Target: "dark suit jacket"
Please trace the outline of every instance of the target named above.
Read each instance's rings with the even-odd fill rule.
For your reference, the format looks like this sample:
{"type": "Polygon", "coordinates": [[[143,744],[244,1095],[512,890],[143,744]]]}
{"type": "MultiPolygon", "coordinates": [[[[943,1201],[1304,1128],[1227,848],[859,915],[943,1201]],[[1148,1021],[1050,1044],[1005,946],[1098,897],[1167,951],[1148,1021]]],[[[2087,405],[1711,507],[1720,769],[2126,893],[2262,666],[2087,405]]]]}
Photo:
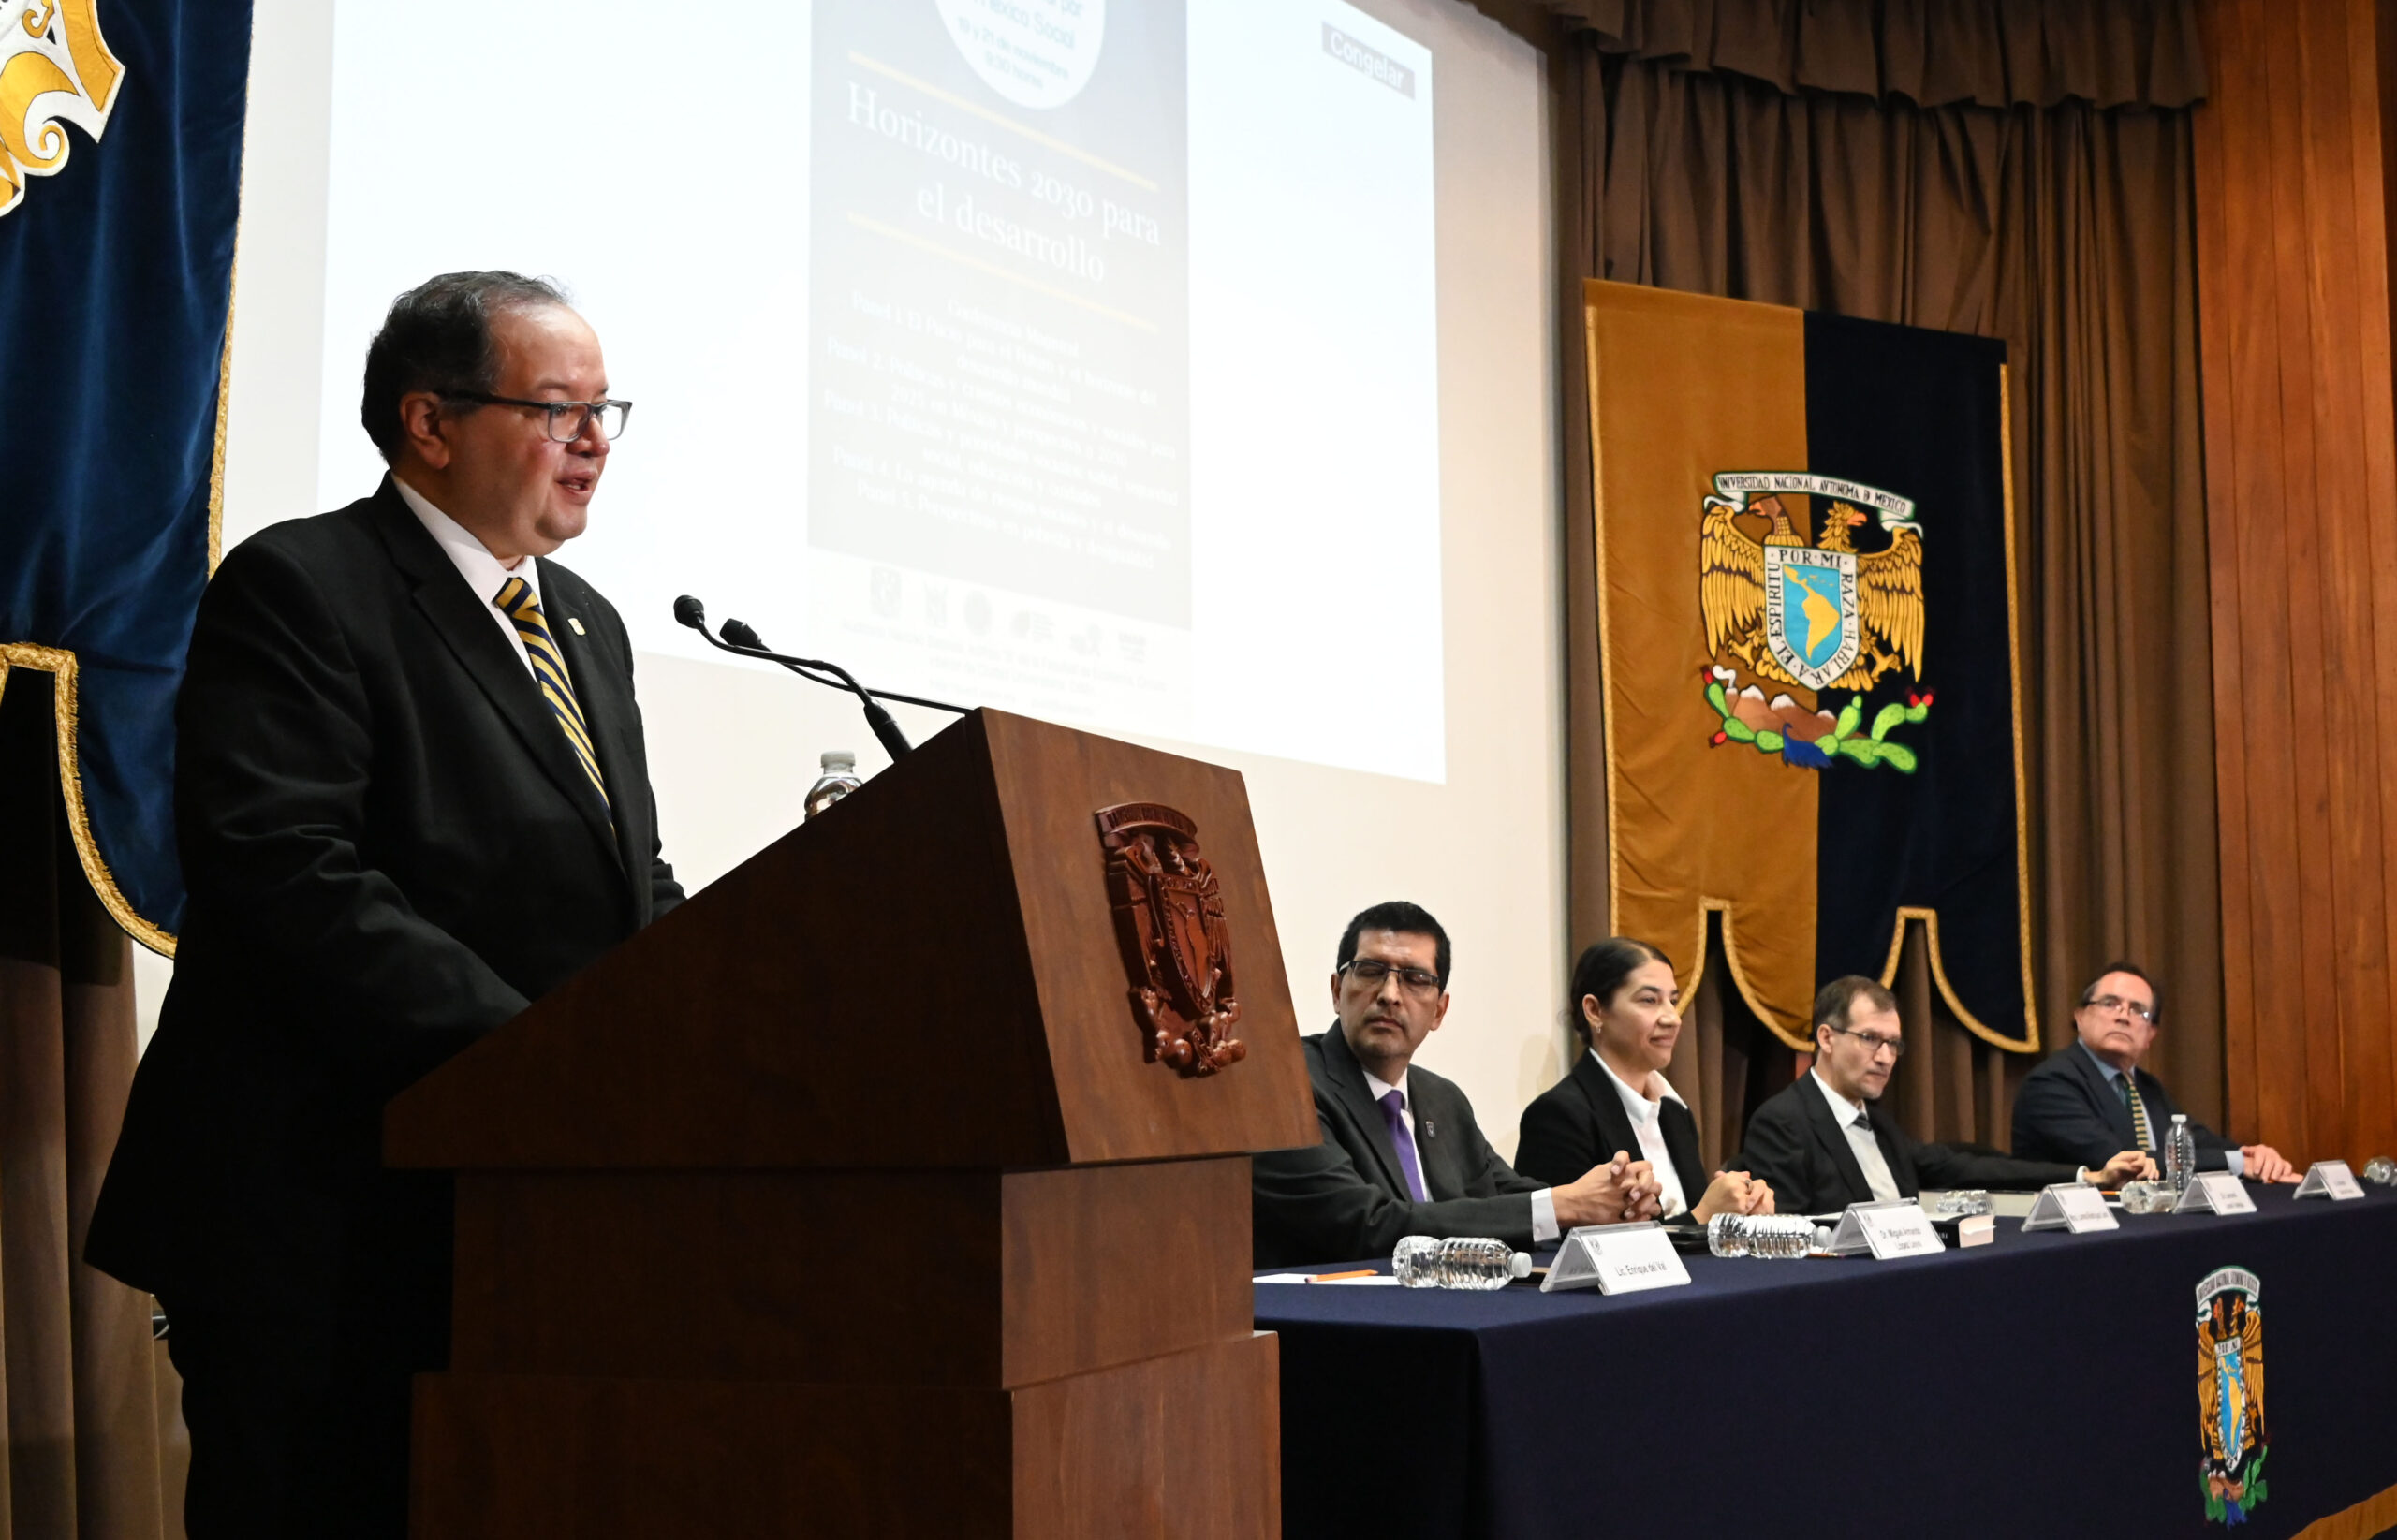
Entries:
{"type": "MultiPolygon", "coordinates": [[[[1740,1166],[1772,1185],[1779,1212],[1819,1213],[1841,1210],[1851,1203],[1871,1201],[1873,1195],[1855,1153],[1810,1072],[1765,1101],[1750,1119],[1740,1166]]],[[[1878,1145],[1903,1196],[1911,1197],[1929,1188],[2034,1189],[2077,1179],[2080,1165],[2044,1163],[1912,1140],[1876,1101],[1865,1106],[1878,1145]]]]}
{"type": "Polygon", "coordinates": [[[176,819],[188,902],[174,974],[87,1237],[87,1261],[178,1306],[323,1323],[337,1310],[446,1311],[449,1205],[446,1178],[380,1170],[380,1113],[386,1100],[681,901],[682,892],[660,856],[627,637],[614,609],[562,565],[539,562],[542,598],[610,788],[613,825],[520,656],[388,479],[375,495],[336,512],[271,527],[230,552],[203,594],[177,707],[176,819]]]}
{"type": "MultiPolygon", "coordinates": [[[[2138,1148],[2130,1110],[2093,1056],[2077,1040],[2040,1063],[2027,1076],[2017,1095],[2013,1118],[2013,1145],[2018,1153],[2030,1157],[2075,1161],[2095,1167],[2121,1151],[2138,1148]]],[[[2156,1077],[2136,1069],[2137,1084],[2159,1149],[2179,1108],[2156,1077]]],[[[2232,1141],[2191,1120],[2200,1169],[2227,1169],[2226,1151],[2236,1147],[2232,1141]]]]}
{"type": "Polygon", "coordinates": [[[1479,1130],[1468,1100],[1453,1083],[1416,1064],[1406,1081],[1429,1203],[1412,1202],[1384,1114],[1369,1094],[1364,1074],[1336,1023],[1330,1031],[1301,1039],[1323,1138],[1317,1146],[1258,1154],[1253,1158],[1254,1251],[1258,1268],[1389,1255],[1405,1235],[1493,1237],[1522,1249],[1532,1244],[1533,1225],[1529,1195],[1551,1184],[1521,1177],[1493,1150],[1479,1130]]]}
{"type": "MultiPolygon", "coordinates": [[[[1579,1053],[1569,1076],[1529,1104],[1522,1116],[1514,1168],[1520,1173],[1555,1186],[1571,1182],[1621,1150],[1635,1161],[1643,1158],[1631,1120],[1606,1071],[1586,1049],[1579,1053]]],[[[1701,1161],[1694,1119],[1684,1105],[1668,1098],[1661,1105],[1658,1121],[1687,1205],[1694,1207],[1704,1194],[1711,1175],[1701,1161]]]]}

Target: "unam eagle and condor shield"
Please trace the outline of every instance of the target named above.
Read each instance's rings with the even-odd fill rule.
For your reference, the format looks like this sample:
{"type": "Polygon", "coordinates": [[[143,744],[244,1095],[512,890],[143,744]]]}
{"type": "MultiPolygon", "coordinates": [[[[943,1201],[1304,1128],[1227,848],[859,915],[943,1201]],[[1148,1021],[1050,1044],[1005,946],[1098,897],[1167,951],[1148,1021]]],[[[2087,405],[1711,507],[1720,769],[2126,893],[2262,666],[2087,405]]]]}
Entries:
{"type": "Polygon", "coordinates": [[[1894,979],[1906,921],[1925,920],[1934,980],[1950,1011],[1987,1041],[2026,1052],[2039,1040],[2030,994],[2004,344],[1998,341],[1597,281],[1587,286],[1612,928],[1665,946],[1695,989],[1711,913],[1719,913],[1732,979],[1752,1009],[1792,1047],[1810,1047],[1809,1006],[1818,985],[1845,973],[1894,979]]]}

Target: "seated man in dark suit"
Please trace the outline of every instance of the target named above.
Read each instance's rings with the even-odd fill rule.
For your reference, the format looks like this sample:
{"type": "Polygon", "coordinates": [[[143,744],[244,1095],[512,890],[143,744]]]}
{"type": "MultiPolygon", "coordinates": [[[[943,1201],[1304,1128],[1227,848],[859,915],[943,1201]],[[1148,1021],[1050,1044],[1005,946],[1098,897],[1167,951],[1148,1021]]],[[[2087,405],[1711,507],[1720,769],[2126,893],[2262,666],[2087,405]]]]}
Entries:
{"type": "Polygon", "coordinates": [[[1750,1119],[1740,1166],[1771,1185],[1784,1212],[1832,1213],[1852,1203],[1916,1197],[1923,1188],[2035,1189],[2061,1181],[2116,1183],[2139,1175],[2142,1163],[2135,1150],[2113,1153],[2098,1170],[1915,1142],[1877,1102],[1904,1049],[1902,1024],[1890,991],[1873,980],[1849,975],[1826,985],[1814,1004],[1816,1059],[1813,1070],[1763,1103],[1750,1119]]]}
{"type": "Polygon", "coordinates": [[[1552,1240],[1571,1227],[1655,1214],[1655,1186],[1648,1166],[1621,1152],[1569,1183],[1554,1185],[1519,1176],[1487,1143],[1464,1095],[1453,1083],[1410,1063],[1416,1051],[1446,1016],[1450,960],[1449,938],[1433,917],[1414,903],[1381,903],[1355,917],[1343,936],[1331,986],[1338,1018],[1331,1030],[1302,1039],[1322,1134],[1318,1146],[1259,1154],[1253,1159],[1255,1259],[1259,1268],[1388,1255],[1405,1235],[1491,1237],[1522,1249],[1552,1240]]]}
{"type": "MultiPolygon", "coordinates": [[[[2146,1163],[2152,1176],[2177,1107],[2157,1078],[2138,1065],[2154,1041],[2160,1025],[2160,991],[2136,964],[2114,961],[2084,990],[2075,1019],[2079,1040],[2047,1059],[2027,1077],[2017,1096],[2013,1120],[2013,1147],[2025,1157],[2065,1160],[2088,1160],[2090,1151],[2125,1146],[2157,1157],[2146,1163]]],[[[2295,1181],[2300,1173],[2268,1144],[2240,1147],[2192,1119],[2198,1170],[2225,1170],[2262,1181],[2295,1181]]]]}

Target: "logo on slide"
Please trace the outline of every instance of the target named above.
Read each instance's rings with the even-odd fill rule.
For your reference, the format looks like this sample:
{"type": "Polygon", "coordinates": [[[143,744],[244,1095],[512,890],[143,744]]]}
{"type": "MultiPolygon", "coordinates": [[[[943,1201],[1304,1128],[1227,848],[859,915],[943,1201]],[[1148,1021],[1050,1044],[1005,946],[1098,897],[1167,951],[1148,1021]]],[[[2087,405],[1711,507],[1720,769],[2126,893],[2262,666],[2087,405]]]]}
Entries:
{"type": "Polygon", "coordinates": [[[1245,1046],[1229,1033],[1243,1012],[1234,991],[1228,931],[1220,885],[1198,846],[1194,820],[1169,806],[1142,802],[1114,805],[1096,813],[1118,938],[1131,984],[1130,998],[1149,1063],[1165,1063],[1185,1077],[1209,1076],[1245,1058],[1245,1046]]]}
{"type": "Polygon", "coordinates": [[[1086,85],[1097,61],[1103,39],[1106,0],[935,0],[949,35],[974,70],[1007,100],[1030,109],[1054,109],[1071,101],[1086,85]]]}
{"type": "Polygon", "coordinates": [[[0,216],[22,203],[28,175],[53,176],[66,165],[71,146],[63,125],[74,124],[96,141],[103,136],[125,72],[99,32],[96,0],[0,0],[0,216]]]}
{"type": "Polygon", "coordinates": [[[1713,742],[1743,741],[1802,768],[1821,769],[1843,756],[1866,767],[1884,763],[1910,774],[1919,763],[1913,749],[1886,738],[1895,726],[1924,721],[1933,698],[1928,691],[1882,706],[1869,733],[1862,733],[1862,696],[1894,668],[1920,677],[1925,610],[1921,535],[1911,500],[1869,486],[1809,473],[1725,472],[1713,477],[1714,491],[1701,503],[1698,553],[1701,609],[1709,656],[1706,694],[1721,723],[1713,742]],[[1768,701],[1760,686],[1737,687],[1741,667],[1767,682],[1814,691],[1856,691],[1836,715],[1820,701],[1810,707],[1785,692],[1768,701]],[[1831,498],[1819,542],[1809,544],[1807,513],[1784,499],[1799,496],[1831,498]],[[1875,521],[1856,505],[1874,507],[1889,543],[1878,550],[1858,550],[1855,531],[1875,521]]]}
{"type": "Polygon", "coordinates": [[[2200,1486],[2207,1519],[2229,1526],[2243,1523],[2269,1493],[2263,1472],[2267,1451],[2259,1279],[2245,1269],[2226,1266],[2206,1276],[2196,1290],[2200,1450],[2200,1486]]]}

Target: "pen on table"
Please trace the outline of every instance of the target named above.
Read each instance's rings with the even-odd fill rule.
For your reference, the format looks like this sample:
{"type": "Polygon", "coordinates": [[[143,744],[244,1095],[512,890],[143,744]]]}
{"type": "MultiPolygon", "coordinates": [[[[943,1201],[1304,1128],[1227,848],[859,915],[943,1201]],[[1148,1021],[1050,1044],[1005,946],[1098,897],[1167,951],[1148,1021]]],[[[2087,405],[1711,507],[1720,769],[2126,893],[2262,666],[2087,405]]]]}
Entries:
{"type": "Polygon", "coordinates": [[[1309,1283],[1328,1283],[1358,1278],[1375,1276],[1377,1270],[1374,1269],[1361,1269],[1350,1270],[1310,1275],[1308,1279],[1309,1283]]]}

